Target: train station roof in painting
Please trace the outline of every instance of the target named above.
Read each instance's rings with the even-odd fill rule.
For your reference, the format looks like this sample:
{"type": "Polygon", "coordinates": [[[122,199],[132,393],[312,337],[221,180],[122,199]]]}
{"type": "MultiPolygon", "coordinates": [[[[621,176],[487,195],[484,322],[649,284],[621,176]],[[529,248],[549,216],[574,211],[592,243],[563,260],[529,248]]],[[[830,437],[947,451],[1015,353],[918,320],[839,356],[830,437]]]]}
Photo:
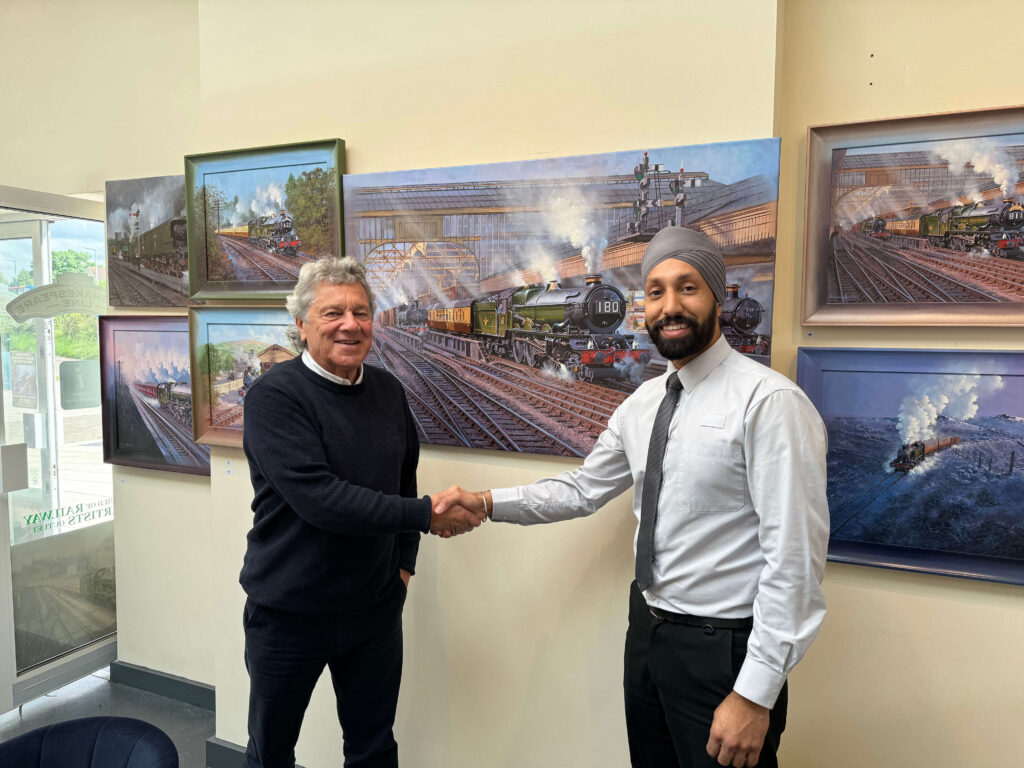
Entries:
{"type": "MultiPolygon", "coordinates": [[[[934,153],[920,150],[915,151],[867,153],[863,154],[846,154],[840,165],[840,171],[852,171],[875,168],[902,168],[936,166],[946,166],[947,162],[934,153]]],[[[998,148],[1011,156],[1019,164],[1024,162],[1024,145],[1012,145],[998,148]]]]}
{"type": "MultiPolygon", "coordinates": [[[[357,217],[409,214],[414,212],[440,214],[481,214],[523,211],[539,211],[550,207],[547,201],[564,193],[579,193],[593,207],[627,208],[632,206],[638,195],[638,182],[631,174],[601,177],[453,183],[361,188],[354,191],[354,203],[348,213],[357,217]]],[[[730,184],[723,184],[708,177],[707,173],[684,173],[686,178],[696,178],[700,186],[685,188],[687,218],[701,218],[770,202],[777,200],[777,189],[765,176],[756,176],[730,184]]],[[[664,173],[652,178],[649,195],[651,199],[661,198],[665,207],[672,208],[675,200],[667,183],[676,177],[676,173],[664,173]]]]}

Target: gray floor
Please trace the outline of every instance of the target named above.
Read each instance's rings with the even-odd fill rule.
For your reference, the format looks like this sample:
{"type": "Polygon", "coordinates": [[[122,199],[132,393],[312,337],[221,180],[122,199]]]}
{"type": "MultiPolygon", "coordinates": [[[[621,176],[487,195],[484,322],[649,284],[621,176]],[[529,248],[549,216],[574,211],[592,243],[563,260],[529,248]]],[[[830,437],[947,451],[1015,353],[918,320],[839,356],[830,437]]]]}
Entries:
{"type": "Polygon", "coordinates": [[[127,686],[110,682],[108,667],[95,673],[69,684],[56,691],[26,703],[22,707],[0,715],[0,742],[39,727],[75,718],[97,716],[116,716],[131,717],[152,723],[168,734],[177,748],[180,768],[205,768],[206,740],[215,734],[215,716],[213,712],[127,686]]]}

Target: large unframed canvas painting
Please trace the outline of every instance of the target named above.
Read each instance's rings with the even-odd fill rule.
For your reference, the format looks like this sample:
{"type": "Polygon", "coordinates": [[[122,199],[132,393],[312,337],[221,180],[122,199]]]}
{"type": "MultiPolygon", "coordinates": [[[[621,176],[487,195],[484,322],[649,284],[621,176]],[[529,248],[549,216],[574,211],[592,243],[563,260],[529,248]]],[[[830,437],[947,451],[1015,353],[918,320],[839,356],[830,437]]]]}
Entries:
{"type": "Polygon", "coordinates": [[[106,225],[109,305],[113,306],[144,307],[186,306],[188,298],[186,195],[184,175],[167,176],[106,182],[106,225]]]}
{"type": "Polygon", "coordinates": [[[641,260],[647,244],[661,228],[679,226],[702,230],[723,249],[729,286],[720,321],[732,347],[768,365],[770,355],[780,141],[768,140],[656,148],[593,155],[471,166],[343,176],[346,251],[364,264],[379,301],[370,363],[391,371],[403,382],[422,440],[428,443],[561,455],[586,456],[615,409],[638,384],[667,370],[645,330],[641,260]]]}
{"type": "Polygon", "coordinates": [[[1024,183],[1019,182],[1024,153],[1024,133],[833,149],[829,257],[822,262],[827,272],[827,304],[984,304],[1024,302],[1024,183]]]}

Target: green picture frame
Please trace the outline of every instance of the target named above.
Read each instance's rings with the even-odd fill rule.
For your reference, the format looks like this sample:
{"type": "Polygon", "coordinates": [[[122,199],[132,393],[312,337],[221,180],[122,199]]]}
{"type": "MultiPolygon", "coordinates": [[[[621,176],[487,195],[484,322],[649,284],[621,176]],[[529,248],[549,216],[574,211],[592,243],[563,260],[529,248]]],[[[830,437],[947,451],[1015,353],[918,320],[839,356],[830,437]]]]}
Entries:
{"type": "Polygon", "coordinates": [[[191,300],[246,299],[264,300],[284,298],[294,286],[301,264],[328,255],[340,256],[344,252],[341,178],[345,171],[344,140],[330,139],[318,141],[190,155],[185,157],[185,175],[188,240],[189,291],[191,300]]]}

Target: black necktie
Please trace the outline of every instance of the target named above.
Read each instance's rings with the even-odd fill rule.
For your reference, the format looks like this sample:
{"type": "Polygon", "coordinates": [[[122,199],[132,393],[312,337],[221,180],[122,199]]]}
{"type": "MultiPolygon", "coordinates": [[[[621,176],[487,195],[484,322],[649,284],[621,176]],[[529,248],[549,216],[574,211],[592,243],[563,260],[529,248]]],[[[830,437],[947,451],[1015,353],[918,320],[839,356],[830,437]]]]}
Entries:
{"type": "Polygon", "coordinates": [[[654,535],[657,517],[659,497],[663,478],[663,463],[669,427],[682,386],[677,373],[673,373],[666,382],[666,392],[661,403],[653,426],[649,447],[642,495],[641,518],[637,544],[635,575],[639,588],[644,591],[650,586],[652,575],[652,567],[654,556],[654,535]]]}

